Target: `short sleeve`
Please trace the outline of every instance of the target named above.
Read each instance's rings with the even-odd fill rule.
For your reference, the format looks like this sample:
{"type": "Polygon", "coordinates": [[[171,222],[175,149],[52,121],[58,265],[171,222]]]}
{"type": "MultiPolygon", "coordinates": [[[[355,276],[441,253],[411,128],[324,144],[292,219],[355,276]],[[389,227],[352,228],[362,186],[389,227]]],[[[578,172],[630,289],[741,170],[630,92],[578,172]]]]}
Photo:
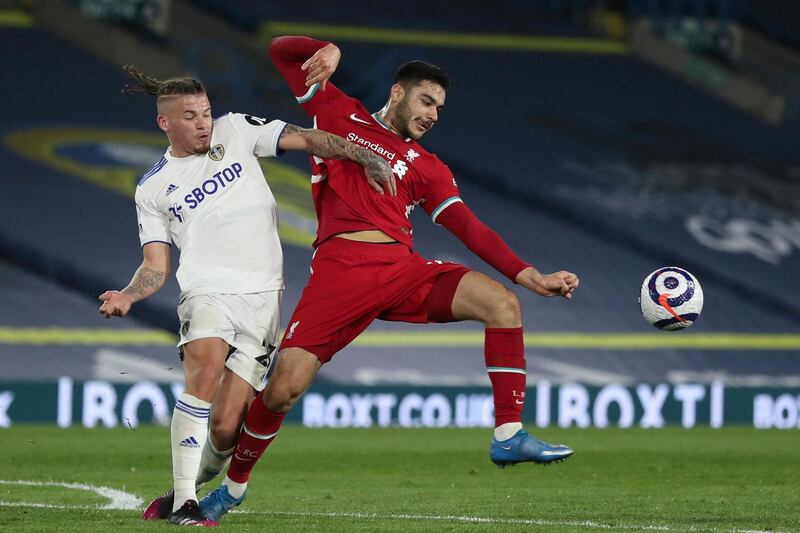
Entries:
{"type": "Polygon", "coordinates": [[[163,242],[171,245],[171,239],[169,229],[169,221],[165,213],[160,213],[149,197],[148,197],[141,188],[137,189],[135,198],[136,204],[139,238],[142,246],[152,242],[163,242]]]}
{"type": "Polygon", "coordinates": [[[441,212],[454,203],[462,202],[460,195],[454,176],[448,167],[436,158],[431,172],[426,178],[426,185],[422,196],[426,199],[422,205],[424,210],[428,213],[434,223],[441,212]]]}
{"type": "Polygon", "coordinates": [[[281,153],[278,147],[278,142],[283,131],[287,124],[280,120],[270,120],[252,115],[232,113],[227,116],[237,133],[241,141],[245,143],[249,150],[257,157],[273,157],[281,153]]]}

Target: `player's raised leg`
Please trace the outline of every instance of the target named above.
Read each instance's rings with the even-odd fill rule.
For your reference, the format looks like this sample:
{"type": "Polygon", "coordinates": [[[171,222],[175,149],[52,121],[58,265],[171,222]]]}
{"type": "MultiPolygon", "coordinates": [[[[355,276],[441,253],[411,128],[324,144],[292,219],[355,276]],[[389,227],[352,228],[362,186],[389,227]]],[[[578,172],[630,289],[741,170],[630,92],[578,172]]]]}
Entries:
{"type": "Polygon", "coordinates": [[[216,522],[231,509],[244,501],[250,475],[257,462],[277,435],[286,414],[307,389],[321,366],[319,359],[313,354],[300,348],[289,348],[282,350],[274,371],[265,389],[255,397],[249,408],[236,445],[229,469],[221,486],[205,495],[200,502],[204,514],[216,522]]]}
{"type": "Polygon", "coordinates": [[[490,458],[498,467],[523,462],[548,463],[564,460],[574,453],[568,446],[544,443],[529,434],[523,429],[521,418],[524,406],[526,385],[526,367],[520,307],[517,296],[498,282],[478,272],[471,271],[462,277],[453,296],[452,311],[455,320],[477,320],[485,324],[485,360],[493,391],[495,411],[495,428],[490,450],[490,458]]]}

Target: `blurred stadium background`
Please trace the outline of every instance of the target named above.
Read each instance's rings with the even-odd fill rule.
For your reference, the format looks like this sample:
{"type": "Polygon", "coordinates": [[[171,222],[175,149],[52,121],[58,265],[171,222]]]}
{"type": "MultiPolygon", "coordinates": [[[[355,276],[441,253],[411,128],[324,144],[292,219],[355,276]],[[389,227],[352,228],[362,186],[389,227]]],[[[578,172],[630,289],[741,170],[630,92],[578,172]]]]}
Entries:
{"type": "MultiPolygon", "coordinates": [[[[800,3],[790,0],[518,0],[442,2],[377,0],[359,3],[198,0],[2,0],[0,6],[3,62],[0,195],[0,427],[26,422],[108,426],[167,421],[182,378],[175,344],[177,285],[173,282],[122,320],[105,321],[97,312],[97,294],[124,286],[141,260],[132,195],[138,176],[159,159],[167,141],[155,125],[153,100],[122,97],[122,64],[131,63],[160,78],[189,73],[206,82],[216,117],[232,110],[309,125],[265,55],[269,38],[282,34],[305,34],[337,42],[344,55],[334,82],[375,109],[382,106],[396,65],[416,57],[442,65],[453,79],[444,116],[422,143],[455,170],[464,200],[518,252],[544,272],[570,268],[583,280],[574,301],[544,300],[522,292],[530,393],[525,417],[541,426],[579,427],[743,424],[758,427],[800,427],[800,75],[800,3]],[[706,295],[704,314],[690,330],[672,334],[655,331],[642,320],[636,299],[644,275],[665,265],[685,266],[699,278],[706,295]]],[[[292,414],[308,426],[482,426],[491,424],[491,397],[483,363],[482,330],[475,324],[421,327],[376,322],[364,337],[325,367],[311,392],[292,414]]],[[[280,206],[287,286],[283,319],[288,317],[307,278],[314,226],[305,157],[289,157],[263,162],[280,206]]],[[[425,256],[456,261],[498,277],[451,236],[416,212],[416,246],[425,256]]]]}

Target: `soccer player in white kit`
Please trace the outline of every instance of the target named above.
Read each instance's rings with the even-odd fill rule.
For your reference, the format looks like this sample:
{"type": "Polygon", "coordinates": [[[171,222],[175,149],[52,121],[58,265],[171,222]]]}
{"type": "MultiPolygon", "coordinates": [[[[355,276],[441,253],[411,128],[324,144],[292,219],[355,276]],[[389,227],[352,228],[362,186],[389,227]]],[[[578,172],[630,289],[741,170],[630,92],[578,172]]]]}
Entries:
{"type": "Polygon", "coordinates": [[[124,89],[122,93],[157,95],[157,124],[171,142],[163,157],[139,179],[135,197],[143,261],[124,290],[102,293],[100,312],[107,317],[126,315],[134,303],[155,293],[164,285],[170,269],[170,247],[173,242],[181,252],[177,277],[181,292],[178,310],[180,325],[180,349],[184,365],[185,389],[176,402],[172,418],[171,433],[174,490],[152,501],[143,514],[143,520],[165,518],[177,525],[214,526],[219,524],[206,518],[198,508],[196,489],[220,473],[230,459],[247,408],[257,391],[263,390],[278,342],[281,298],[284,285],[282,251],[278,235],[276,203],[258,162],[258,157],[273,157],[285,150],[302,150],[319,157],[352,160],[366,167],[367,180],[376,193],[394,193],[396,185],[388,164],[380,157],[337,136],[317,130],[304,129],[275,120],[234,113],[212,120],[209,101],[202,83],[192,78],[152,79],[130,66],[124,68],[135,84],[124,89]]]}

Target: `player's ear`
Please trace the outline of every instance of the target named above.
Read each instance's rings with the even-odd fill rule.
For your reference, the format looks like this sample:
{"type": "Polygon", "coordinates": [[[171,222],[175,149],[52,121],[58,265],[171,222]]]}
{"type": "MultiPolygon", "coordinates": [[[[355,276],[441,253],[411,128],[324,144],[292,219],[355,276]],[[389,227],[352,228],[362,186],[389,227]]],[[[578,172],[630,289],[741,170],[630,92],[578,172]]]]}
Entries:
{"type": "Polygon", "coordinates": [[[401,84],[395,83],[390,90],[390,98],[393,103],[398,103],[403,100],[405,94],[405,90],[401,84]]]}
{"type": "Polygon", "coordinates": [[[159,114],[157,117],[156,121],[158,126],[162,131],[167,132],[168,132],[169,126],[168,120],[166,116],[159,114]]]}

